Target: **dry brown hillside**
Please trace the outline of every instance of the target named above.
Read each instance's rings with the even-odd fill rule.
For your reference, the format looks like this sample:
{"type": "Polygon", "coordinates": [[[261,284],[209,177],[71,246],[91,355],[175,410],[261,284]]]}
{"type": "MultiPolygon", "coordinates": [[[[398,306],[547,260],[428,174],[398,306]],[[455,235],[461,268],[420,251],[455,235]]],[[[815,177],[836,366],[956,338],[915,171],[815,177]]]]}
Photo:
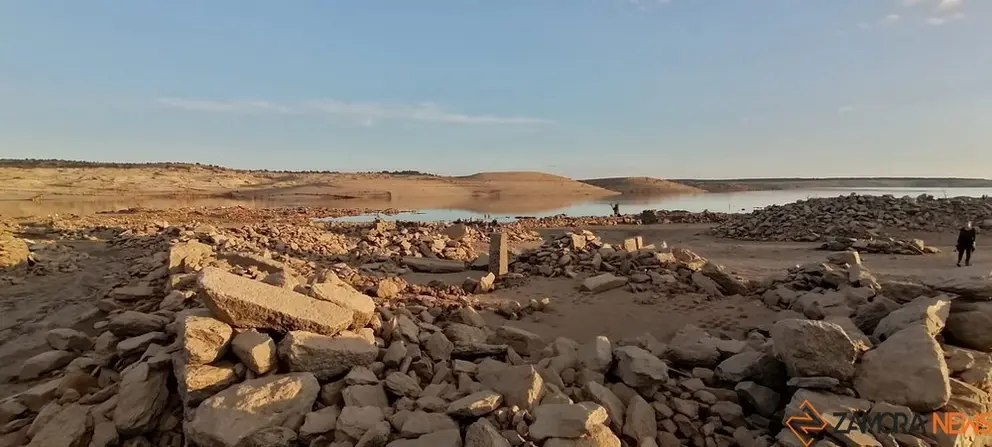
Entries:
{"type": "Polygon", "coordinates": [[[705,192],[701,189],[661,179],[646,177],[617,177],[615,178],[605,178],[581,180],[581,182],[620,193],[624,195],[635,196],[645,196],[671,194],[681,194],[700,193],[705,192]]]}
{"type": "Polygon", "coordinates": [[[428,198],[445,203],[463,203],[482,198],[528,197],[585,199],[610,196],[617,193],[563,177],[536,172],[509,172],[483,173],[462,177],[447,177],[432,175],[375,173],[336,173],[240,171],[214,167],[184,166],[166,166],[24,167],[0,166],[0,197],[7,200],[40,200],[66,198],[163,197],[292,198],[365,199],[391,200],[428,198]]]}

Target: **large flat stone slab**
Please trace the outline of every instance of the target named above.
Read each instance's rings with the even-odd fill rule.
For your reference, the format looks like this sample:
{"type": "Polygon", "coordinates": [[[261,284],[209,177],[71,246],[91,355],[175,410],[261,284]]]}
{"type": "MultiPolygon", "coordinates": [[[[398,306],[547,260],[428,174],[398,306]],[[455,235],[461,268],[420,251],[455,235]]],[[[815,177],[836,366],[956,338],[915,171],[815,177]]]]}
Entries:
{"type": "Polygon", "coordinates": [[[453,273],[465,271],[467,268],[466,262],[455,260],[438,259],[418,257],[402,257],[402,263],[415,272],[430,273],[453,273]]]}
{"type": "Polygon", "coordinates": [[[333,336],[353,324],[354,318],[352,310],[330,302],[319,300],[288,290],[238,276],[216,268],[205,268],[201,273],[198,280],[202,300],[216,318],[233,326],[244,328],[261,328],[282,331],[301,330],[333,336]]]}
{"type": "Polygon", "coordinates": [[[302,371],[311,372],[323,380],[330,380],[344,375],[356,366],[368,366],[374,362],[378,353],[378,348],[367,340],[353,335],[331,337],[304,331],[292,331],[278,344],[278,353],[280,357],[292,371],[302,371]]]}

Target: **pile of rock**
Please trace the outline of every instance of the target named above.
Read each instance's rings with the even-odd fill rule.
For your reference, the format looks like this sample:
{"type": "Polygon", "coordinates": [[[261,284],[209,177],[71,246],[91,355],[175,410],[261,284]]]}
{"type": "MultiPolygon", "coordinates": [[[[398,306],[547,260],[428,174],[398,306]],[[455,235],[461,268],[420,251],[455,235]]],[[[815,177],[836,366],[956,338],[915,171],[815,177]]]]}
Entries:
{"type": "Polygon", "coordinates": [[[935,199],[931,196],[897,198],[891,195],[879,196],[851,195],[838,197],[808,199],[781,206],[771,206],[746,214],[737,214],[712,230],[716,236],[745,240],[816,241],[824,237],[843,237],[864,238],[881,236],[885,230],[948,231],[960,227],[965,220],[972,220],[980,228],[992,228],[992,199],[963,197],[944,199],[935,199]]]}
{"type": "Polygon", "coordinates": [[[887,238],[869,239],[847,238],[832,238],[819,247],[820,250],[837,251],[855,251],[868,253],[885,254],[896,254],[913,255],[934,254],[941,253],[938,248],[930,246],[926,246],[923,240],[919,239],[907,239],[887,238]]]}
{"type": "MultiPolygon", "coordinates": [[[[630,446],[810,446],[817,438],[822,445],[991,445],[987,435],[967,430],[960,434],[933,433],[933,423],[916,433],[865,433],[831,428],[804,431],[791,424],[811,406],[830,423],[837,422],[836,411],[928,418],[943,410],[975,415],[989,411],[992,386],[991,278],[955,280],[928,286],[875,280],[862,266],[856,252],[833,253],[829,265],[803,266],[759,285],[784,303],[786,290],[817,294],[840,293],[835,303],[799,295],[804,315],[786,311],[773,326],[753,329],[745,340],[730,340],[688,324],[666,345],[648,335],[615,343],[600,335],[583,344],[563,337],[550,341],[513,325],[490,327],[474,307],[445,305],[425,297],[417,304],[376,303],[328,271],[308,284],[280,283],[287,267],[265,258],[214,252],[212,247],[192,239],[135,266],[134,275],[154,278],[143,285],[117,289],[103,307],[111,315],[93,326],[101,332],[95,339],[72,329],[54,329],[47,335],[51,350],[23,362],[20,380],[48,380],[0,402],[0,445],[132,446],[271,446],[504,447],[525,445],[611,447],[630,446]]],[[[730,292],[756,286],[714,273],[723,269],[680,249],[663,257],[730,292]]],[[[582,233],[567,236],[579,245],[597,241],[582,233]]]]}
{"type": "Polygon", "coordinates": [[[592,273],[591,277],[584,279],[581,289],[593,292],[600,292],[626,286],[632,293],[654,289],[674,293],[702,293],[713,297],[748,294],[750,285],[733,275],[722,266],[711,262],[687,249],[670,249],[663,242],[661,247],[645,245],[640,237],[626,239],[621,246],[616,247],[604,242],[589,230],[578,232],[571,232],[545,243],[541,247],[521,253],[510,265],[510,270],[517,273],[553,277],[561,276],[572,277],[592,273]]]}
{"type": "Polygon", "coordinates": [[[639,216],[640,223],[645,224],[698,224],[721,223],[726,221],[732,217],[729,213],[712,212],[708,211],[698,212],[659,210],[643,210],[639,216]]]}

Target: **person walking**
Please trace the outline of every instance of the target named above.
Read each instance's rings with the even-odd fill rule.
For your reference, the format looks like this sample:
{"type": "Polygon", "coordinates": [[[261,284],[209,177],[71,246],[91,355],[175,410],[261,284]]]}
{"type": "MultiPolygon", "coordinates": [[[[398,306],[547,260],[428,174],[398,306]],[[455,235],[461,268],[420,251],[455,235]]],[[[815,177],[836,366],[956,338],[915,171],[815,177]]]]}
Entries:
{"type": "Polygon", "coordinates": [[[973,227],[971,221],[968,221],[959,232],[956,247],[958,253],[957,262],[957,266],[960,267],[962,258],[965,259],[966,266],[970,266],[971,257],[976,248],[976,231],[973,227]]]}

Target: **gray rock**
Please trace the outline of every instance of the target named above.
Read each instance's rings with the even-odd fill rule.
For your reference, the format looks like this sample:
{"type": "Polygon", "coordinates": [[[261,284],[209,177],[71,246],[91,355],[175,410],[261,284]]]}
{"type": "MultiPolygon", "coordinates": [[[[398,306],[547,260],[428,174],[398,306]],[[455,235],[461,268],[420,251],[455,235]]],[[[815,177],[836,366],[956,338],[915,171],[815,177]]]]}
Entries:
{"type": "Polygon", "coordinates": [[[606,410],[600,405],[589,402],[585,402],[577,404],[541,405],[534,409],[534,423],[529,427],[530,438],[538,441],[548,438],[580,438],[587,435],[594,426],[605,423],[608,418],[606,410]]]}
{"type": "Polygon", "coordinates": [[[357,407],[351,406],[343,408],[338,418],[335,435],[335,439],[342,441],[349,438],[355,440],[361,439],[366,432],[374,428],[385,420],[381,407],[357,407]]]}
{"type": "Polygon", "coordinates": [[[147,362],[142,362],[125,370],[121,376],[116,406],[113,415],[113,421],[117,431],[123,436],[131,437],[147,433],[155,429],[159,423],[159,418],[165,408],[169,395],[167,385],[170,373],[166,370],[153,369],[147,362]]]}
{"type": "Polygon", "coordinates": [[[343,375],[356,366],[368,366],[374,362],[378,353],[376,346],[357,336],[338,335],[333,337],[305,331],[293,331],[288,333],[278,345],[278,355],[292,371],[305,371],[313,373],[323,380],[331,380],[343,375]]]}
{"type": "Polygon", "coordinates": [[[126,311],[111,318],[108,325],[107,329],[116,336],[124,338],[138,336],[150,332],[162,332],[171,321],[167,318],[162,316],[132,311],[126,311]]]}
{"type": "Polygon", "coordinates": [[[858,328],[867,334],[873,333],[881,321],[892,312],[900,308],[900,304],[884,296],[875,296],[873,301],[859,306],[852,317],[852,320],[858,328]]]}
{"type": "Polygon", "coordinates": [[[458,424],[448,415],[441,413],[429,413],[422,411],[413,411],[404,421],[400,430],[400,436],[408,438],[416,437],[445,430],[458,429],[458,424]]]}
{"type": "Polygon", "coordinates": [[[467,427],[465,434],[464,447],[511,447],[509,441],[501,435],[496,427],[488,420],[488,419],[481,418],[467,427]]]}
{"type": "Polygon", "coordinates": [[[403,397],[403,396],[415,399],[419,396],[422,390],[418,382],[409,375],[398,372],[393,372],[388,375],[384,382],[385,388],[389,391],[398,396],[403,397]]]}
{"type": "Polygon", "coordinates": [[[331,432],[336,428],[337,422],[341,409],[335,406],[330,406],[316,411],[310,412],[305,415],[303,424],[299,430],[299,437],[300,441],[308,443],[315,438],[320,435],[331,432]]]}
{"type": "Polygon", "coordinates": [[[431,258],[406,256],[401,259],[402,264],[407,267],[416,272],[429,273],[455,273],[467,270],[467,266],[465,262],[456,260],[439,259],[431,258]]]}
{"type": "Polygon", "coordinates": [[[623,402],[609,389],[595,382],[587,382],[583,390],[590,399],[604,408],[607,412],[609,423],[615,432],[622,432],[622,427],[626,420],[625,415],[626,408],[623,402]]]}
{"type": "Polygon", "coordinates": [[[38,354],[26,360],[22,364],[18,378],[22,381],[34,379],[67,365],[79,355],[75,352],[54,350],[38,354]]]}
{"type": "Polygon", "coordinates": [[[789,319],[776,322],[771,331],[775,352],[785,365],[790,376],[828,376],[843,380],[850,379],[854,373],[854,364],[860,351],[851,339],[839,325],[821,321],[789,319]]]}
{"type": "Polygon", "coordinates": [[[962,346],[985,352],[992,352],[992,331],[988,330],[992,325],[992,302],[972,302],[960,300],[956,300],[951,304],[950,313],[946,321],[945,335],[957,342],[962,346]]]}
{"type": "Polygon", "coordinates": [[[634,346],[625,346],[615,350],[614,356],[617,360],[615,374],[626,384],[634,388],[648,387],[666,382],[669,378],[667,365],[648,351],[634,346]]]}
{"type": "Polygon", "coordinates": [[[588,435],[581,438],[553,438],[549,439],[544,443],[543,447],[621,447],[621,441],[610,429],[603,425],[593,426],[588,435]]]}
{"type": "Polygon", "coordinates": [[[624,286],[628,283],[628,277],[618,276],[611,273],[604,273],[599,275],[588,278],[583,281],[581,285],[581,290],[598,293],[624,286]]]}
{"type": "Polygon", "coordinates": [[[668,346],[665,356],[677,365],[713,368],[720,362],[721,356],[718,340],[710,335],[705,330],[693,325],[684,325],[675,335],[668,346]]]}
{"type": "Polygon", "coordinates": [[[49,331],[46,336],[46,340],[50,347],[56,350],[69,351],[86,351],[92,349],[94,342],[87,335],[79,331],[69,328],[57,328],[49,331]]]}
{"type": "Polygon", "coordinates": [[[72,404],[59,409],[34,435],[27,447],[46,447],[50,446],[85,447],[89,441],[87,436],[93,425],[93,419],[87,415],[92,407],[76,404],[72,404]]]}
{"type": "Polygon", "coordinates": [[[948,370],[940,346],[929,333],[925,325],[914,325],[892,335],[875,349],[865,354],[858,368],[857,375],[854,379],[854,387],[862,398],[906,406],[917,412],[928,412],[937,410],[947,403],[951,395],[948,370]]]}
{"type": "Polygon", "coordinates": [[[628,403],[625,413],[625,422],[623,428],[623,435],[638,442],[643,439],[655,437],[657,430],[657,424],[655,420],[655,413],[652,407],[639,395],[635,394],[628,403]]]}
{"type": "Polygon", "coordinates": [[[597,336],[590,342],[582,346],[578,352],[578,361],[580,366],[604,374],[608,371],[612,364],[613,360],[613,350],[609,339],[604,336],[597,336]]]}
{"type": "Polygon", "coordinates": [[[402,439],[393,441],[386,445],[386,447],[463,447],[461,435],[458,429],[448,429],[424,435],[416,439],[402,439]]]}
{"type": "Polygon", "coordinates": [[[540,336],[531,332],[515,327],[505,325],[497,328],[495,335],[496,344],[506,344],[522,355],[526,356],[538,352],[544,348],[546,344],[540,336]]]}
{"type": "Polygon", "coordinates": [[[912,325],[922,325],[930,335],[934,336],[942,331],[950,310],[950,300],[944,296],[935,298],[919,298],[890,313],[880,321],[873,335],[880,340],[884,340],[894,334],[912,325]]]}

